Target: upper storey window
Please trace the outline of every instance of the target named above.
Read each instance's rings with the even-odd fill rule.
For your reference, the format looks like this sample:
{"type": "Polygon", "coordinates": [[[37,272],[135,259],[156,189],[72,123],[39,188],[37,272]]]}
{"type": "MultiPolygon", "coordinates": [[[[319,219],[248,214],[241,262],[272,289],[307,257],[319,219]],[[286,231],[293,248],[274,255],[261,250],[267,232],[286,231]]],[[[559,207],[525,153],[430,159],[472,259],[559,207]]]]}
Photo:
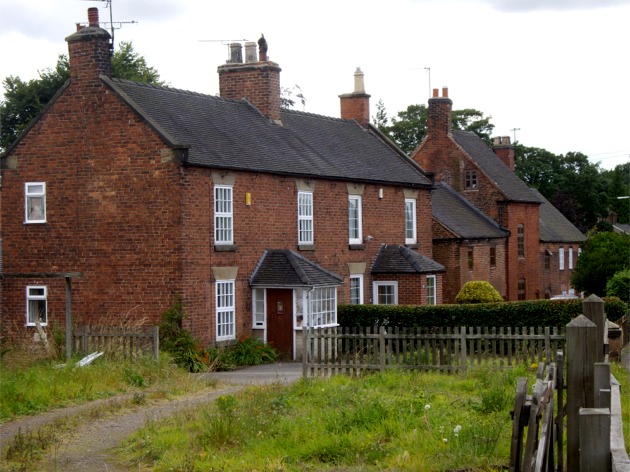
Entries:
{"type": "Polygon", "coordinates": [[[25,223],[46,223],[46,182],[27,182],[25,185],[25,223]]]}
{"type": "Polygon", "coordinates": [[[477,189],[478,187],[477,171],[475,170],[466,170],[465,173],[465,189],[477,189]]]}

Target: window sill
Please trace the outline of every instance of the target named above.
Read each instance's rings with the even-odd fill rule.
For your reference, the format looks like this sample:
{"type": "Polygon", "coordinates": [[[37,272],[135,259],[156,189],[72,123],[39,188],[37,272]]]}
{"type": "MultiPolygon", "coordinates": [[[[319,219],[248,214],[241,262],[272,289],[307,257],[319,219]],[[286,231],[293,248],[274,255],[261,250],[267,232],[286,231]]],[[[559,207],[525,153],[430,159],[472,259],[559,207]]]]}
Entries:
{"type": "Polygon", "coordinates": [[[306,245],[306,244],[304,245],[298,245],[298,250],[301,251],[315,251],[316,249],[316,245],[314,244],[306,245]]]}
{"type": "Polygon", "coordinates": [[[419,249],[420,245],[417,243],[406,243],[405,246],[410,249],[419,249]]]}
{"type": "Polygon", "coordinates": [[[365,244],[349,244],[349,249],[352,250],[365,250],[366,248],[365,244]]]}
{"type": "Polygon", "coordinates": [[[214,251],[217,252],[237,252],[237,245],[216,245],[215,243],[214,247],[214,251]]]}

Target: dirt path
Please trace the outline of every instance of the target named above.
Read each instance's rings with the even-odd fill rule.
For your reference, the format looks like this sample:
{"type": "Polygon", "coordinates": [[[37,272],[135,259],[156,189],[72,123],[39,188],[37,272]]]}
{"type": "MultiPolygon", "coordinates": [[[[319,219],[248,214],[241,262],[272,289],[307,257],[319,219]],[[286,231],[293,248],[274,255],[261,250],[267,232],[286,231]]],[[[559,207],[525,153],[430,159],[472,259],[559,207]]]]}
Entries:
{"type": "Polygon", "coordinates": [[[248,385],[274,383],[272,382],[291,383],[301,376],[300,366],[289,364],[272,364],[243,369],[234,372],[203,374],[218,381],[216,388],[170,400],[154,401],[149,404],[134,407],[130,409],[126,407],[119,412],[95,419],[90,413],[99,408],[103,408],[109,412],[114,411],[134,395],[126,395],[100,400],[77,406],[50,411],[39,415],[22,418],[0,425],[0,449],[4,449],[19,431],[35,433],[38,429],[62,417],[78,417],[79,426],[68,434],[64,434],[60,443],[50,449],[47,454],[37,465],[37,471],[90,472],[94,471],[125,472],[131,469],[117,462],[112,450],[123,443],[126,438],[145,425],[148,420],[164,418],[182,410],[213,401],[221,395],[236,393],[248,385]]]}

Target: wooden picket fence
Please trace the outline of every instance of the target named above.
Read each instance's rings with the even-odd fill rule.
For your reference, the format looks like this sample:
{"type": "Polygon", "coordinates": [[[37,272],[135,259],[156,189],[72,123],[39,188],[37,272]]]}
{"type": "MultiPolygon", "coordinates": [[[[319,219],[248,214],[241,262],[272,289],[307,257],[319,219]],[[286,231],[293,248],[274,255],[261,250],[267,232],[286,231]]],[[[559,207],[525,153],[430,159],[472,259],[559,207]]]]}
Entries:
{"type": "Polygon", "coordinates": [[[510,462],[509,471],[514,472],[545,472],[557,470],[563,471],[563,406],[564,362],[563,355],[560,351],[557,355],[557,363],[551,363],[546,366],[540,364],[532,395],[528,395],[528,379],[523,377],[518,379],[513,412],[513,422],[510,462]],[[556,403],[555,398],[556,392],[558,397],[556,403]],[[559,414],[554,414],[557,408],[559,414]]]}
{"type": "Polygon", "coordinates": [[[159,358],[159,326],[108,326],[82,325],[75,328],[72,338],[72,346],[73,352],[81,352],[85,353],[102,352],[112,356],[127,358],[133,358],[143,356],[153,356],[155,360],[159,358]]]}
{"type": "Polygon", "coordinates": [[[414,328],[382,327],[372,328],[358,327],[352,328],[333,327],[329,328],[304,328],[302,345],[303,373],[305,377],[343,373],[353,375],[360,375],[362,371],[395,368],[423,370],[462,371],[474,365],[488,365],[500,368],[524,363],[528,365],[555,361],[555,354],[564,347],[564,331],[558,328],[542,327],[518,328],[502,327],[498,328],[476,327],[414,328]]]}

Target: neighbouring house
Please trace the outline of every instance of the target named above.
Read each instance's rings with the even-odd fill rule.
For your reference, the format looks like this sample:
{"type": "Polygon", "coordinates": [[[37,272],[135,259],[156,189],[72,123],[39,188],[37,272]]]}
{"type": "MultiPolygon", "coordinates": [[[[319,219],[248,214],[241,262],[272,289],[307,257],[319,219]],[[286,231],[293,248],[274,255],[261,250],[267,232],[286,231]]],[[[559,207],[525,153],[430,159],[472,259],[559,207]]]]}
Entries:
{"type": "Polygon", "coordinates": [[[112,78],[110,60],[112,47],[110,34],[99,26],[98,9],[88,9],[89,24],[67,37],[71,78],[1,157],[2,178],[1,235],[2,246],[1,315],[3,329],[34,330],[37,324],[64,326],[67,278],[72,276],[72,315],[79,324],[155,323],[177,295],[182,298],[187,327],[204,345],[231,342],[243,336],[258,336],[294,358],[299,357],[302,326],[335,326],[338,303],[442,303],[444,266],[433,260],[431,190],[435,186],[420,167],[369,123],[369,95],[365,93],[361,71],[355,72],[355,92],[340,96],[341,119],[281,109],[280,67],[253,43],[246,43],[244,63],[241,44],[232,44],[229,62],[219,67],[220,97],[112,78]]]}
{"type": "Polygon", "coordinates": [[[541,201],[539,221],[540,231],[540,279],[542,286],[541,298],[547,299],[559,295],[571,295],[575,292],[571,287],[571,276],[580,251],[580,246],[586,239],[585,235],[581,232],[536,189],[531,190],[541,201]]]}
{"type": "Polygon", "coordinates": [[[487,216],[446,183],[438,183],[432,193],[433,235],[433,258],[446,267],[443,283],[443,303],[455,303],[455,299],[461,288],[467,281],[482,280],[490,282],[501,295],[506,293],[505,247],[509,232],[487,216]]]}
{"type": "MultiPolygon", "coordinates": [[[[449,285],[443,296],[450,301],[466,281],[477,277],[492,283],[506,300],[522,300],[542,298],[555,291],[569,291],[570,270],[556,276],[553,269],[545,269],[548,259],[544,254],[561,256],[563,250],[576,256],[581,233],[538,193],[533,191],[515,174],[514,149],[508,137],[495,138],[493,149],[474,133],[451,129],[452,101],[448,96],[448,88],[443,88],[442,97],[435,88],[429,102],[428,132],[411,157],[426,171],[434,175],[435,181],[445,184],[434,191],[434,258],[446,266],[447,272],[445,283],[449,285]],[[480,213],[494,222],[495,226],[474,226],[470,223],[455,227],[456,218],[450,212],[456,201],[448,192],[455,192],[477,210],[477,225],[484,223],[480,213]],[[495,258],[501,258],[500,265],[495,258]],[[552,236],[551,229],[557,230],[552,236]]],[[[466,217],[470,218],[476,213],[468,212],[466,217]]]]}

